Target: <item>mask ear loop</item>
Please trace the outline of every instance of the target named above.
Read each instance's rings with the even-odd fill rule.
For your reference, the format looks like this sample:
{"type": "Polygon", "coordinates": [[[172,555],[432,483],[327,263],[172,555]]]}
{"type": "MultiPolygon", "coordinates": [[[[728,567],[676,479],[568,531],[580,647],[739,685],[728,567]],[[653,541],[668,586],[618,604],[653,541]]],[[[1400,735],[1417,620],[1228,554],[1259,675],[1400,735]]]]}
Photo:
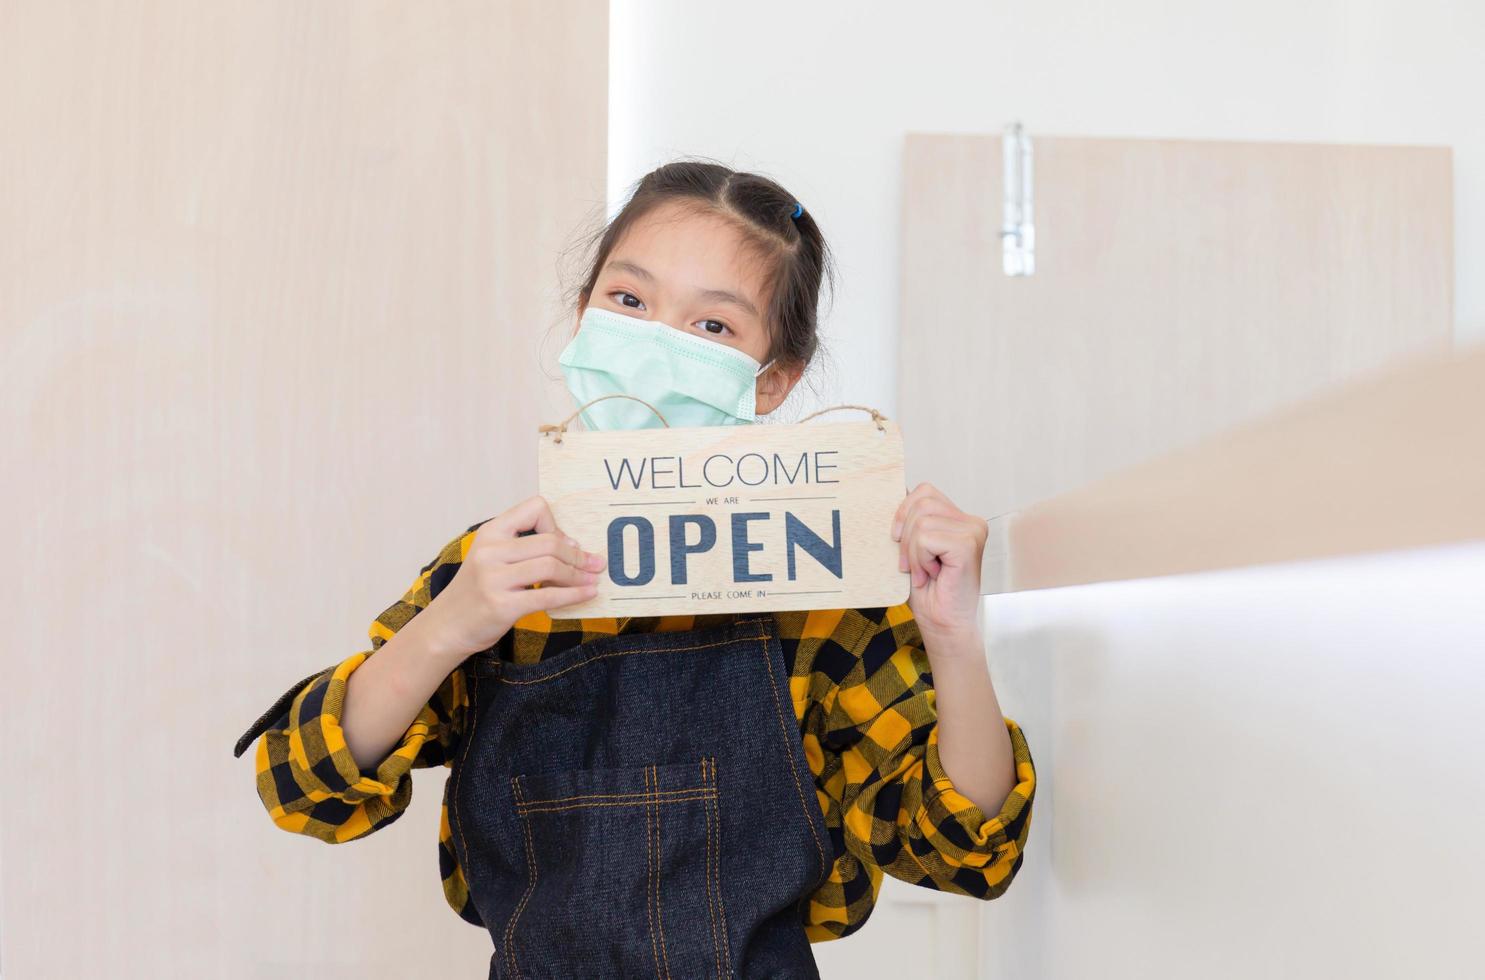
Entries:
{"type": "Polygon", "coordinates": [[[580,407],[560,423],[556,424],[543,424],[538,427],[539,434],[554,433],[553,439],[554,443],[560,443],[569,423],[588,407],[599,401],[609,398],[627,398],[639,402],[649,408],[660,420],[665,427],[670,427],[668,422],[660,411],[648,402],[635,396],[622,393],[613,393],[594,398],[580,407]]]}

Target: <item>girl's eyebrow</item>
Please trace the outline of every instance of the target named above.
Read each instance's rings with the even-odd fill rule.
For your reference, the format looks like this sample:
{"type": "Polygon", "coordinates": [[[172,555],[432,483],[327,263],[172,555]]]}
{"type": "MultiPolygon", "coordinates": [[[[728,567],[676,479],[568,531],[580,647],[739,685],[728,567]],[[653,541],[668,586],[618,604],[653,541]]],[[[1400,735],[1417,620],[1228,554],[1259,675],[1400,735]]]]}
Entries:
{"type": "Polygon", "coordinates": [[[647,270],[635,263],[622,259],[614,259],[606,263],[607,268],[630,273],[650,283],[654,283],[654,276],[647,270]]]}
{"type": "MultiPolygon", "coordinates": [[[[758,310],[750,300],[731,291],[719,289],[704,289],[697,292],[698,297],[708,301],[725,302],[734,305],[755,317],[759,316],[758,310]]],[[[656,279],[650,272],[632,261],[621,259],[614,259],[606,262],[606,268],[629,273],[652,284],[656,279]]]]}

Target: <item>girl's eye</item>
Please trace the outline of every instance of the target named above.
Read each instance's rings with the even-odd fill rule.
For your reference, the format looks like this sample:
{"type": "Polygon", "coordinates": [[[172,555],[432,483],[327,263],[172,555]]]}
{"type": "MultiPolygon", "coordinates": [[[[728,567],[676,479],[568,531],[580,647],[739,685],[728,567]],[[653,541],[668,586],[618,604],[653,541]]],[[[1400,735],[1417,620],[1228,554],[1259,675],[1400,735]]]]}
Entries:
{"type": "Polygon", "coordinates": [[[716,334],[722,331],[732,332],[730,327],[720,321],[707,319],[707,320],[698,321],[698,325],[706,332],[716,334]],[[713,328],[721,328],[719,330],[713,328]]]}
{"type": "Polygon", "coordinates": [[[612,296],[620,297],[619,302],[623,305],[638,309],[643,309],[643,304],[637,297],[630,293],[623,291],[616,291],[610,294],[612,296]],[[628,303],[625,298],[634,300],[634,303],[628,303]]]}

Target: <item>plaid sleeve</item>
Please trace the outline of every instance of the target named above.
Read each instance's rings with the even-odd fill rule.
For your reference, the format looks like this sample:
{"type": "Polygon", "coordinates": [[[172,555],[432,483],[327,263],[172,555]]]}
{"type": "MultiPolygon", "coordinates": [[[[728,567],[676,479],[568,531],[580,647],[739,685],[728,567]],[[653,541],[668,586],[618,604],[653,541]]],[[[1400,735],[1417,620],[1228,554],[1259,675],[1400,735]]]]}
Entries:
{"type": "Polygon", "coordinates": [[[909,883],[989,900],[1002,895],[1021,866],[1037,779],[1024,734],[1014,720],[1004,718],[1011,740],[1018,781],[995,814],[988,816],[954,786],[940,761],[935,697],[927,654],[907,603],[882,609],[875,627],[864,630],[856,642],[854,663],[827,706],[826,743],[840,753],[844,778],[840,798],[845,846],[863,861],[909,883]]]}
{"type": "Polygon", "coordinates": [[[399,744],[373,768],[360,769],[349,751],[340,722],[349,675],[430,602],[453,575],[478,523],[446,544],[432,561],[425,565],[401,598],[382,611],[368,627],[370,647],[294,684],[238,741],[234,754],[240,755],[256,737],[256,789],[273,822],[283,829],[335,844],[356,839],[396,820],[411,802],[411,769],[451,764],[466,701],[465,679],[461,668],[452,671],[407,729],[399,744]]]}

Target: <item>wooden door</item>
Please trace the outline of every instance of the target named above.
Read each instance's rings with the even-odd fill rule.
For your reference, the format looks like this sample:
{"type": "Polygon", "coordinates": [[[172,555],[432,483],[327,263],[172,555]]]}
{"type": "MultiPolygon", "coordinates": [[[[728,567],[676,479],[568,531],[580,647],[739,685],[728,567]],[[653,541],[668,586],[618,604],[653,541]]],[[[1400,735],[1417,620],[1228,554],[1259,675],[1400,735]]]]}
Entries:
{"type": "Polygon", "coordinates": [[[367,647],[370,620],[398,598],[445,540],[535,491],[535,431],[566,399],[543,402],[567,315],[556,305],[558,257],[605,205],[607,4],[538,2],[391,4],[149,0],[116,5],[17,0],[0,5],[0,344],[8,631],[0,658],[0,740],[5,756],[0,818],[0,960],[6,977],[407,977],[484,975],[491,940],[445,905],[436,856],[444,769],[418,771],[410,811],[375,835],[336,847],[275,828],[254,792],[253,758],[230,756],[235,739],[293,681],[367,647]]]}

